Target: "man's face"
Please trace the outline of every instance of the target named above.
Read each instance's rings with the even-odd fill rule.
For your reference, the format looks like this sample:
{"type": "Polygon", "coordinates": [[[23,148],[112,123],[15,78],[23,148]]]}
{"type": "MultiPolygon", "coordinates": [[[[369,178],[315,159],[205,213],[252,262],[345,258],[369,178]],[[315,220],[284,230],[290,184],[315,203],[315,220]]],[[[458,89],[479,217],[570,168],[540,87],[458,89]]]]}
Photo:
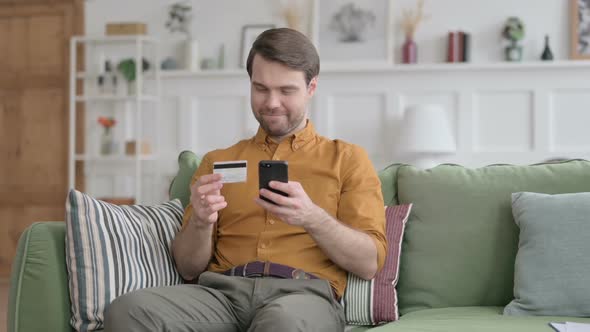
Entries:
{"type": "Polygon", "coordinates": [[[280,63],[267,60],[257,54],[253,61],[252,67],[251,90],[251,105],[254,116],[268,135],[279,140],[304,128],[306,123],[307,115],[307,105],[314,93],[317,85],[317,78],[312,79],[308,87],[306,83],[304,73],[290,68],[280,63]]]}

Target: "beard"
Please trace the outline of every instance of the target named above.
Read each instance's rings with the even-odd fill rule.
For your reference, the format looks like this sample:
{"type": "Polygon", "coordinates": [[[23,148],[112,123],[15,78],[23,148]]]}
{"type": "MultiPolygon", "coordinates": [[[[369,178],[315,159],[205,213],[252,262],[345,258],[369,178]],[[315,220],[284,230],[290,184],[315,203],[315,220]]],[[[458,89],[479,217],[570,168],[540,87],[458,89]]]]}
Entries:
{"type": "Polygon", "coordinates": [[[284,113],[265,110],[258,112],[254,112],[255,117],[260,125],[269,136],[276,137],[283,137],[293,132],[297,128],[298,128],[305,119],[305,112],[295,113],[284,113]],[[272,118],[267,118],[272,115],[272,118]]]}

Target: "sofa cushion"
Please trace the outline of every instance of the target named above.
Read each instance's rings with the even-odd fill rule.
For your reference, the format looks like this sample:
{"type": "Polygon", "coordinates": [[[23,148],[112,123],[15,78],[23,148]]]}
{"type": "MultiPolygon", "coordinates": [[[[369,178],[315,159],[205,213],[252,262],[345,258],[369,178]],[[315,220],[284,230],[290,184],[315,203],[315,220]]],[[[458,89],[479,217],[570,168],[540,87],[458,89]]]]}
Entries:
{"type": "Polygon", "coordinates": [[[518,229],[513,220],[511,205],[511,193],[522,191],[549,193],[581,192],[590,191],[590,162],[578,160],[568,162],[527,166],[499,165],[473,169],[450,165],[442,165],[425,171],[409,166],[403,166],[397,171],[398,195],[400,204],[414,203],[403,241],[398,292],[401,315],[420,309],[467,306],[506,306],[513,298],[514,263],[518,244],[518,229]]]}
{"type": "Polygon", "coordinates": [[[590,318],[572,318],[560,316],[510,316],[502,315],[503,307],[458,307],[456,308],[448,308],[419,310],[403,316],[398,321],[368,330],[370,331],[381,332],[469,332],[475,331],[480,332],[552,332],[553,330],[548,324],[551,322],[556,322],[573,321],[577,322],[590,323],[590,318]]]}
{"type": "Polygon", "coordinates": [[[398,171],[403,164],[396,163],[391,165],[380,171],[378,175],[381,183],[381,188],[385,206],[393,206],[398,204],[397,179],[397,175],[398,171]]]}
{"type": "Polygon", "coordinates": [[[180,284],[182,280],[174,265],[170,250],[170,246],[176,232],[180,229],[183,211],[180,201],[176,200],[156,206],[118,206],[100,201],[77,191],[71,189],[66,204],[66,262],[68,270],[70,297],[72,304],[72,315],[71,324],[77,331],[93,331],[103,327],[104,310],[116,297],[131,291],[143,288],[180,284]]]}
{"type": "Polygon", "coordinates": [[[351,273],[348,274],[347,285],[343,300],[346,319],[348,324],[361,325],[374,325],[397,320],[399,316],[398,312],[396,287],[398,279],[400,250],[403,233],[411,208],[411,204],[385,207],[386,219],[386,236],[388,245],[385,263],[383,267],[372,280],[364,280],[351,273]]]}
{"type": "Polygon", "coordinates": [[[519,246],[516,258],[514,295],[515,299],[506,306],[504,313],[510,315],[554,315],[584,317],[590,317],[590,193],[583,193],[552,195],[521,192],[512,194],[512,206],[515,222],[520,227],[519,246]]]}

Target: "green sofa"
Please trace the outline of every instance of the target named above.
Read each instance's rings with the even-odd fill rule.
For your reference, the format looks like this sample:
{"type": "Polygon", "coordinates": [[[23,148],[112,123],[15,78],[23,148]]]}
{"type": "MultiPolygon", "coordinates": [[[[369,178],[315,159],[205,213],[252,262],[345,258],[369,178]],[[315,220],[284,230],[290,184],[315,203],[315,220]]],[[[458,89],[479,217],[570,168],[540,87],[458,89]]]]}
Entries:
{"type": "MultiPolygon", "coordinates": [[[[398,289],[401,317],[399,321],[372,328],[371,331],[409,332],[442,331],[513,331],[517,332],[552,331],[547,322],[554,321],[574,321],[590,323],[590,319],[559,317],[519,317],[502,315],[503,307],[512,299],[514,266],[519,231],[512,219],[510,197],[511,192],[524,191],[551,193],[590,192],[590,161],[574,160],[565,162],[525,166],[498,165],[474,169],[453,165],[441,165],[429,170],[419,170],[411,166],[394,164],[380,172],[385,204],[413,203],[413,209],[404,234],[398,289]]],[[[69,331],[70,309],[64,253],[65,226],[63,222],[38,222],[29,227],[22,235],[14,263],[9,299],[8,332],[43,331],[69,331]]],[[[182,153],[179,159],[181,167],[178,175],[171,186],[171,197],[181,197],[186,204],[188,195],[188,182],[197,163],[192,153],[182,153]]],[[[366,327],[355,327],[354,331],[370,330],[366,327]]]]}

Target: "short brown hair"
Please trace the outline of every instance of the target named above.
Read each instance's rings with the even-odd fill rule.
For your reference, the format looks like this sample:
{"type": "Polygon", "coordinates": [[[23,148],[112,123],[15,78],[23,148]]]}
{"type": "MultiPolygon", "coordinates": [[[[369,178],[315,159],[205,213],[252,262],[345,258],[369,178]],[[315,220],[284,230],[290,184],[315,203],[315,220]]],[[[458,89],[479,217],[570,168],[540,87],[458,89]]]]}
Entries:
{"type": "Polygon", "coordinates": [[[247,59],[246,69],[251,79],[252,75],[252,66],[255,55],[258,54],[267,60],[281,63],[292,69],[302,71],[305,75],[307,85],[315,77],[319,74],[320,68],[320,63],[319,56],[315,47],[311,41],[303,34],[295,30],[287,28],[278,28],[276,29],[270,29],[265,31],[258,36],[253,44],[247,59]]]}

